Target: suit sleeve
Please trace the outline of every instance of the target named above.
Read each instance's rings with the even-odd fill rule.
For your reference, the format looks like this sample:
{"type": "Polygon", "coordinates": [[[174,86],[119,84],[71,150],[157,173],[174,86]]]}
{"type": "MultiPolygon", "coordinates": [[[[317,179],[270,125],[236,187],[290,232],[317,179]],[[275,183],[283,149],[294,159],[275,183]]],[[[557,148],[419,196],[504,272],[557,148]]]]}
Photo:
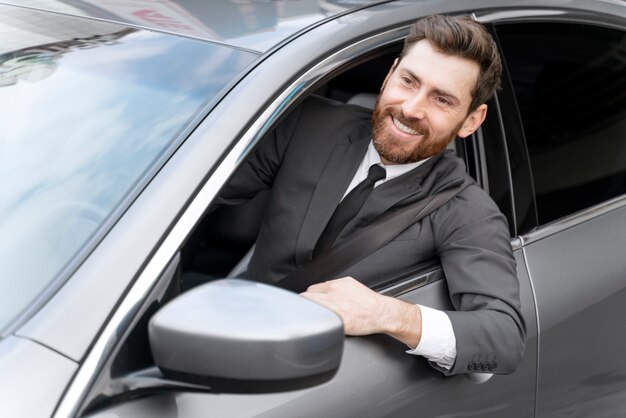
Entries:
{"type": "Polygon", "coordinates": [[[279,169],[291,138],[295,130],[301,114],[303,105],[299,105],[274,130],[267,134],[244,160],[215,200],[215,205],[234,205],[250,200],[260,192],[271,188],[275,177],[279,169]]]}
{"type": "Polygon", "coordinates": [[[506,220],[491,199],[477,186],[472,185],[431,216],[436,247],[447,282],[450,298],[455,311],[446,312],[451,320],[456,340],[457,354],[455,363],[450,370],[440,370],[447,375],[477,372],[504,374],[513,372],[520,361],[525,347],[525,325],[521,313],[518,278],[506,220]]]}

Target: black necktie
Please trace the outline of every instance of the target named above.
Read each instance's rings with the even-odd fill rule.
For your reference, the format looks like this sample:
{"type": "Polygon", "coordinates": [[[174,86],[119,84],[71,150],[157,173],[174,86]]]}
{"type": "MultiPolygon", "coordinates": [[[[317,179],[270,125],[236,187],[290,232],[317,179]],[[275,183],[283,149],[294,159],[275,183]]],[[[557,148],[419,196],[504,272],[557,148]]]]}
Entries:
{"type": "Polygon", "coordinates": [[[360,183],[347,194],[337,207],[319,239],[313,251],[313,259],[333,246],[336,238],[343,229],[350,219],[356,216],[359,211],[371,193],[376,182],[386,177],[386,172],[384,168],[378,165],[372,165],[369,170],[367,178],[360,183]]]}

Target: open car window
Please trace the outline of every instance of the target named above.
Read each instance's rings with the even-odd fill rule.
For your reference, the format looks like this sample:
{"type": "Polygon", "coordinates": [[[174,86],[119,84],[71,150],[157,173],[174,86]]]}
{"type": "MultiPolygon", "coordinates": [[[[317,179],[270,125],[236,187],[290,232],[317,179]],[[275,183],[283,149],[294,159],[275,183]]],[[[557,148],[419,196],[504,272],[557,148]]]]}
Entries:
{"type": "MultiPolygon", "coordinates": [[[[271,191],[264,191],[250,201],[236,205],[213,208],[194,232],[182,253],[183,289],[188,289],[214,279],[229,276],[238,275],[244,272],[262,222],[271,191]]],[[[310,93],[333,100],[372,109],[381,85],[401,47],[396,46],[363,63],[355,66],[334,77],[310,93]]],[[[480,185],[487,189],[489,185],[482,148],[484,148],[483,142],[502,142],[498,127],[499,121],[495,109],[489,121],[493,128],[467,138],[454,140],[449,146],[458,156],[466,162],[468,172],[480,185]]],[[[371,287],[379,290],[393,285],[416,275],[418,271],[427,275],[436,270],[437,260],[421,260],[420,264],[408,269],[404,269],[389,277],[383,277],[371,287]]],[[[510,216],[509,194],[504,193],[497,203],[506,207],[505,215],[510,216]]],[[[501,191],[502,186],[492,190],[501,191]]]]}

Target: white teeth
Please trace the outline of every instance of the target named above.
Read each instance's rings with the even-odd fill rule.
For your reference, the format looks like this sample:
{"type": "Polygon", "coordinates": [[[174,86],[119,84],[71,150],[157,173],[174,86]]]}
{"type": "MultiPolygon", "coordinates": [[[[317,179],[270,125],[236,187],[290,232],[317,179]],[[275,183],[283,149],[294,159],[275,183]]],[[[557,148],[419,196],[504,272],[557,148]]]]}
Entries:
{"type": "Polygon", "coordinates": [[[412,135],[416,135],[420,132],[414,130],[403,124],[398,120],[394,117],[392,117],[393,122],[396,127],[401,131],[408,134],[412,135]]]}

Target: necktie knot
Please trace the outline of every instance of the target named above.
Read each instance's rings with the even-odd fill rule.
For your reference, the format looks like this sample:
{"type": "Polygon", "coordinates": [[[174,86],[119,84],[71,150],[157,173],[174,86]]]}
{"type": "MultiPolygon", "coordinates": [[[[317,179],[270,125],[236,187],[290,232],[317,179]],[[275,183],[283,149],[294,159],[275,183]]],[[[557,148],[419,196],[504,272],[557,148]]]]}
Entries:
{"type": "Polygon", "coordinates": [[[367,178],[376,183],[377,181],[385,179],[386,175],[386,169],[377,164],[373,164],[369,169],[367,178]]]}

